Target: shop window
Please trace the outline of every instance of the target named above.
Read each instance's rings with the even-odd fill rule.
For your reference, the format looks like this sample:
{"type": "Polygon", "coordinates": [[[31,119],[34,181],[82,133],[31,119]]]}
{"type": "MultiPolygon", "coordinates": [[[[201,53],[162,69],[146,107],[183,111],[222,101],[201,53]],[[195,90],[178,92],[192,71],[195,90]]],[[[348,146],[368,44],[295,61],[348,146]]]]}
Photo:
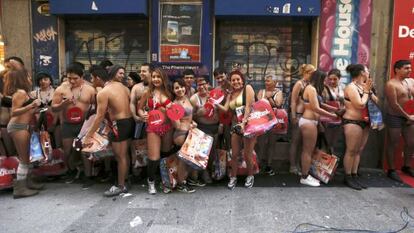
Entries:
{"type": "Polygon", "coordinates": [[[105,58],[110,60],[114,63],[126,67],[127,71],[136,71],[141,64],[148,61],[149,48],[148,37],[148,21],[144,20],[118,19],[120,20],[105,20],[67,20],[66,29],[66,58],[67,63],[78,61],[84,63],[87,69],[93,64],[97,64],[105,58]]]}
{"type": "Polygon", "coordinates": [[[287,95],[292,81],[298,78],[298,69],[300,64],[309,62],[311,41],[311,24],[307,21],[302,21],[284,20],[283,22],[273,21],[242,21],[223,20],[218,21],[216,35],[216,65],[223,67],[230,71],[236,67],[241,69],[245,73],[250,83],[258,90],[264,87],[263,77],[269,73],[276,74],[280,79],[279,84],[287,95]]]}

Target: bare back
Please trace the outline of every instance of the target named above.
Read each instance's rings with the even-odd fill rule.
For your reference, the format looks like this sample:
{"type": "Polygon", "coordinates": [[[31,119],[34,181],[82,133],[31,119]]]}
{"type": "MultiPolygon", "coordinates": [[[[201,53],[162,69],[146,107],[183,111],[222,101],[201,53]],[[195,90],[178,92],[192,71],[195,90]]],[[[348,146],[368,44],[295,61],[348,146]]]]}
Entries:
{"type": "Polygon", "coordinates": [[[113,82],[108,83],[100,93],[98,98],[102,98],[107,99],[107,106],[110,116],[111,120],[115,120],[124,119],[132,117],[131,111],[129,107],[130,101],[130,94],[129,89],[119,82],[111,81],[113,82]]]}

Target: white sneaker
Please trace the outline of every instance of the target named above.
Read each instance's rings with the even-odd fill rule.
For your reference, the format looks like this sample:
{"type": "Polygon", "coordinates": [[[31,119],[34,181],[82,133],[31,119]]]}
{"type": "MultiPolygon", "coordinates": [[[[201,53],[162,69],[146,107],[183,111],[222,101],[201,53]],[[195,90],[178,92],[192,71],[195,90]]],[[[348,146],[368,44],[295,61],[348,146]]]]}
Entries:
{"type": "Polygon", "coordinates": [[[299,169],[295,166],[296,167],[290,167],[289,172],[289,173],[300,176],[302,175],[299,169]]]}
{"type": "Polygon", "coordinates": [[[156,188],[155,187],[155,183],[156,182],[152,181],[147,180],[148,184],[148,193],[152,195],[156,194],[157,192],[156,188]]]}
{"type": "Polygon", "coordinates": [[[316,182],[318,182],[320,185],[320,180],[319,180],[314,177],[310,175],[307,176],[316,182]]]}
{"type": "Polygon", "coordinates": [[[250,175],[252,176],[247,176],[245,183],[245,187],[248,188],[252,188],[254,183],[254,176],[250,175]]]}
{"type": "Polygon", "coordinates": [[[301,178],[300,181],[300,183],[306,185],[314,187],[316,187],[320,186],[320,183],[316,180],[310,175],[308,175],[306,179],[301,178]]]}
{"type": "Polygon", "coordinates": [[[232,190],[236,187],[237,181],[237,177],[230,177],[230,179],[228,185],[227,185],[230,190],[232,190]]]}

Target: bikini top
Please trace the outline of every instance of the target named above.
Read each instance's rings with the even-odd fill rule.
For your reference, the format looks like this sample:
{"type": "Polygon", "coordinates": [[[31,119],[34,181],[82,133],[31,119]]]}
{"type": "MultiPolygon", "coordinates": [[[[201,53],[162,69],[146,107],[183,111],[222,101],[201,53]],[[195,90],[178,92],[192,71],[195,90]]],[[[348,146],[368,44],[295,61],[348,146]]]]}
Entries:
{"type": "MultiPolygon", "coordinates": [[[[321,95],[317,95],[317,97],[319,105],[323,102],[323,97],[321,95]]],[[[304,104],[308,104],[310,103],[309,100],[304,99],[303,95],[302,93],[301,99],[303,100],[304,104]]],[[[304,91],[308,85],[303,89],[304,91]]]]}
{"type": "Polygon", "coordinates": [[[152,97],[148,99],[148,107],[151,109],[157,109],[163,107],[165,108],[167,105],[171,103],[172,102],[168,99],[163,102],[165,103],[160,103],[156,101],[155,102],[152,97]]]}
{"type": "Polygon", "coordinates": [[[185,112],[184,116],[190,116],[193,112],[193,108],[191,107],[186,107],[188,108],[184,107],[185,112]]]}
{"type": "Polygon", "coordinates": [[[301,82],[301,88],[299,92],[299,96],[303,99],[303,94],[305,89],[308,85],[308,83],[303,82],[305,81],[300,80],[297,82],[301,82]]]}
{"type": "MultiPolygon", "coordinates": [[[[359,90],[357,90],[359,94],[360,98],[362,98],[364,93],[362,92],[361,94],[360,89],[356,84],[354,84],[357,88],[359,90]]],[[[350,97],[344,97],[344,100],[351,102],[352,101],[348,98],[350,97]]]]}
{"type": "Polygon", "coordinates": [[[32,102],[33,104],[34,99],[35,100],[37,99],[35,98],[28,97],[30,98],[23,103],[23,107],[30,105],[32,102]]]}
{"type": "Polygon", "coordinates": [[[245,101],[243,97],[244,97],[244,92],[245,90],[243,89],[236,98],[235,98],[229,102],[229,108],[233,110],[235,110],[237,108],[245,105],[244,103],[245,101]]]}
{"type": "Polygon", "coordinates": [[[338,87],[337,86],[338,90],[338,95],[336,94],[334,90],[332,90],[329,86],[325,86],[326,89],[329,96],[329,100],[332,101],[336,101],[344,98],[344,93],[342,89],[338,87]]]}

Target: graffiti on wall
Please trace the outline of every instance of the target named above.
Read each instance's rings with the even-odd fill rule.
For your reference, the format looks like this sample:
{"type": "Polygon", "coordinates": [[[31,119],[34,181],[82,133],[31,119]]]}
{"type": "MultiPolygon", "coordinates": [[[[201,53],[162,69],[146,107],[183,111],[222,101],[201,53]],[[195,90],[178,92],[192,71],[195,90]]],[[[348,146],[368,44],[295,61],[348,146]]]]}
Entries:
{"type": "Polygon", "coordinates": [[[342,75],[341,82],[346,84],[350,82],[349,76],[346,72],[346,66],[352,63],[360,63],[369,66],[370,37],[372,20],[372,0],[327,0],[322,2],[321,22],[320,33],[320,41],[319,52],[320,56],[319,61],[319,67],[326,72],[333,68],[339,69],[342,75]]]}
{"type": "Polygon", "coordinates": [[[98,23],[71,22],[68,31],[66,39],[66,53],[69,60],[68,62],[78,61],[83,63],[87,68],[93,64],[97,64],[104,59],[109,59],[115,64],[123,65],[128,71],[136,71],[142,63],[147,61],[148,47],[147,36],[143,33],[139,33],[145,30],[145,24],[140,24],[141,26],[135,26],[139,24],[131,24],[126,23],[122,26],[118,26],[118,28],[110,28],[113,24],[104,22],[98,23]],[[77,28],[77,25],[82,25],[82,28],[77,28]]]}
{"type": "Polygon", "coordinates": [[[52,76],[54,84],[57,84],[59,79],[58,49],[57,19],[56,16],[48,14],[48,3],[44,3],[35,1],[32,1],[32,26],[33,36],[32,40],[33,46],[33,59],[34,57],[33,69],[34,73],[43,72],[49,73],[52,76]]]}

